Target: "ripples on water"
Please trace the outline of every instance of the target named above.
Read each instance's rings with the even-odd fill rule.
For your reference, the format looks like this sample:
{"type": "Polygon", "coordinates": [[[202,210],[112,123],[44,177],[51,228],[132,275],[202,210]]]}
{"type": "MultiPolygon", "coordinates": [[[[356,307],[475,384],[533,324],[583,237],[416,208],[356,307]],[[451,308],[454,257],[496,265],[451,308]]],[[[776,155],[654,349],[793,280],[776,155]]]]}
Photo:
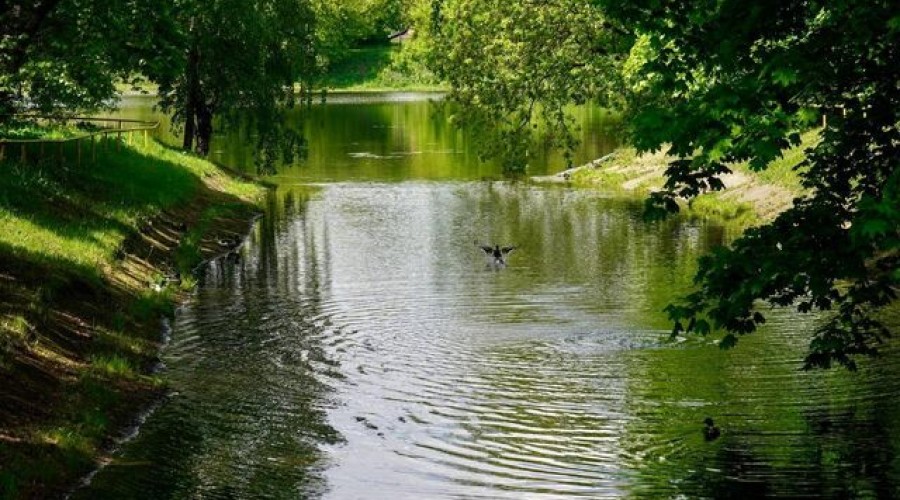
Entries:
{"type": "Polygon", "coordinates": [[[638,204],[587,193],[500,183],[405,183],[401,184],[335,184],[316,189],[282,189],[239,260],[222,261],[208,270],[195,300],[179,314],[165,360],[175,395],[149,419],[139,436],[97,480],[84,497],[272,498],[527,498],[637,496],[870,495],[895,493],[898,383],[895,356],[868,365],[862,374],[798,372],[811,324],[775,310],[764,333],[742,340],[738,349],[724,353],[702,339],[671,345],[661,307],[689,285],[697,254],[724,240],[719,229],[691,223],[642,224],[638,204]],[[487,269],[474,241],[519,245],[506,270],[487,269]],[[714,416],[724,435],[713,443],[704,442],[700,430],[706,415],[714,416]]]}

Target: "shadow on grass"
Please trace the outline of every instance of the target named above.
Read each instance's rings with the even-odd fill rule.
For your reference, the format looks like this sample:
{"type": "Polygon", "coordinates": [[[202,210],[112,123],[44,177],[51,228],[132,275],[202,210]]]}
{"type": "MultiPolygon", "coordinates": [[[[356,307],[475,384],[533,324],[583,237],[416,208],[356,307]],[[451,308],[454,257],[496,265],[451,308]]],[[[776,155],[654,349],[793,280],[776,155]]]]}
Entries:
{"type": "MultiPolygon", "coordinates": [[[[173,313],[175,289],[152,289],[160,276],[176,267],[176,253],[192,235],[197,260],[222,249],[216,246],[217,236],[204,234],[206,228],[222,231],[211,219],[222,216],[235,218],[234,231],[247,229],[247,204],[237,196],[209,188],[201,177],[220,175],[213,166],[187,156],[183,166],[173,150],[142,150],[110,144],[95,163],[70,164],[2,162],[0,180],[0,498],[56,495],[90,469],[111,432],[128,424],[134,413],[160,392],[156,382],[141,375],[155,362],[161,334],[159,317],[173,313]]],[[[188,258],[184,265],[197,265],[188,258]]]]}
{"type": "MultiPolygon", "coordinates": [[[[5,171],[0,178],[0,209],[7,209],[13,218],[23,218],[23,243],[27,244],[29,236],[40,238],[38,234],[28,235],[28,227],[35,226],[46,230],[62,239],[63,251],[67,242],[84,242],[105,246],[129,233],[135,223],[134,218],[156,213],[168,206],[189,199],[201,184],[199,176],[184,166],[158,159],[131,148],[123,147],[119,150],[111,143],[101,146],[97,162],[84,162],[78,165],[68,160],[61,164],[45,160],[34,163],[7,162],[2,165],[5,171]]],[[[100,251],[111,251],[101,247],[100,251]]]]}
{"type": "Polygon", "coordinates": [[[68,471],[77,470],[80,476],[86,474],[94,467],[91,455],[85,450],[81,450],[76,446],[61,447],[56,443],[39,443],[19,441],[0,441],[0,460],[5,466],[0,472],[0,498],[34,498],[61,497],[65,495],[65,490],[48,491],[38,485],[51,484],[58,484],[68,471]],[[27,471],[24,475],[15,471],[27,471]]]}
{"type": "Polygon", "coordinates": [[[374,46],[349,50],[345,58],[334,63],[329,70],[324,80],[324,86],[340,88],[361,86],[375,81],[380,73],[390,66],[392,54],[396,49],[392,46],[374,46]]]}

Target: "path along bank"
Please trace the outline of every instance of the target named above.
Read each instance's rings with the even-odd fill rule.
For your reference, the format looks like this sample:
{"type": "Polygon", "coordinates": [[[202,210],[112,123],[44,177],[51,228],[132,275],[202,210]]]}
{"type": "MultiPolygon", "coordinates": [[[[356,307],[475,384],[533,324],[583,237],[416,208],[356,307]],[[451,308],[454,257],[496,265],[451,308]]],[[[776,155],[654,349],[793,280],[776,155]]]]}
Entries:
{"type": "Polygon", "coordinates": [[[98,154],[89,161],[69,155],[30,156],[8,155],[0,163],[0,498],[30,498],[61,497],[106,459],[143,413],[166,393],[164,381],[153,373],[160,365],[158,354],[163,342],[162,319],[173,315],[177,304],[187,298],[195,283],[191,272],[202,262],[232,250],[244,239],[266,187],[240,178],[196,156],[168,148],[154,141],[129,143],[122,138],[110,137],[98,143],[98,154]]]}

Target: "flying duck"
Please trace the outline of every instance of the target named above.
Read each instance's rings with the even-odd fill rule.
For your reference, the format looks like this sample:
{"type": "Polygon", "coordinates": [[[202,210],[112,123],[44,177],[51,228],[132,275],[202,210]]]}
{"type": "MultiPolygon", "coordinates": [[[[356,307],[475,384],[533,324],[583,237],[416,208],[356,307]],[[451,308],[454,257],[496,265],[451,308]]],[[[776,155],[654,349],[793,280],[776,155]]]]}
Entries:
{"type": "Polygon", "coordinates": [[[489,260],[489,263],[495,266],[502,267],[506,265],[506,256],[513,251],[517,247],[513,246],[500,247],[499,245],[495,245],[492,247],[489,245],[479,245],[476,241],[476,244],[484,251],[485,255],[489,260]]]}

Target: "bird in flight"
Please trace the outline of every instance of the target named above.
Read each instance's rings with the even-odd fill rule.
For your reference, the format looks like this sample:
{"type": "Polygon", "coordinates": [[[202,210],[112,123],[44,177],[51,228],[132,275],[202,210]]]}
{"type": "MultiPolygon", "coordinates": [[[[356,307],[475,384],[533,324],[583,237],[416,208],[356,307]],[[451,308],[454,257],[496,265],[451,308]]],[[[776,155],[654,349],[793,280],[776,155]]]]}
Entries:
{"type": "Polygon", "coordinates": [[[486,257],[489,261],[489,264],[498,267],[505,267],[507,255],[517,248],[514,246],[509,246],[501,247],[495,244],[492,248],[490,245],[481,245],[476,242],[476,245],[484,251],[486,257]]]}

